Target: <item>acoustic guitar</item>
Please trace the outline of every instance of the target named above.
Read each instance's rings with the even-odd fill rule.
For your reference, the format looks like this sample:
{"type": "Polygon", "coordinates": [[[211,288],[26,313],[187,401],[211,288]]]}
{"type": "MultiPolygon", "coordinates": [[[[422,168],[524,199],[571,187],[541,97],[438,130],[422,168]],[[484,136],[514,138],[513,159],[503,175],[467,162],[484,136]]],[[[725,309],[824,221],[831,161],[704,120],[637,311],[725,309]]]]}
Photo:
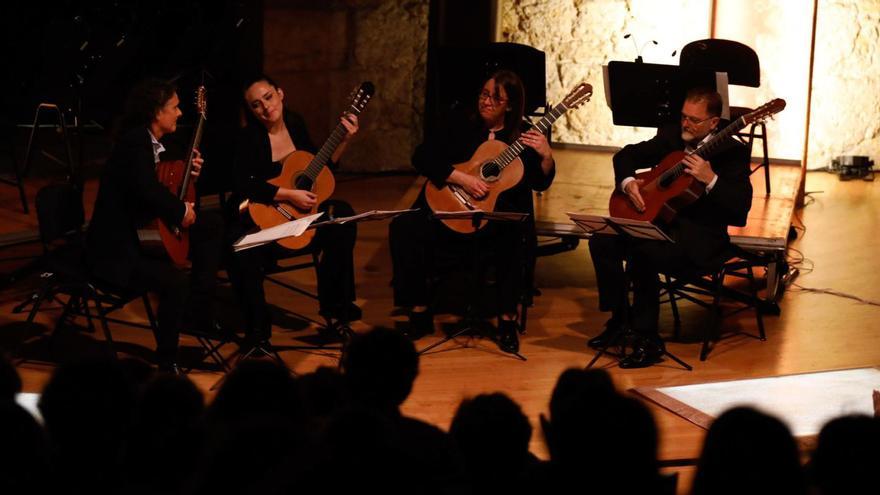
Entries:
{"type": "MultiPolygon", "coordinates": [[[[331,156],[347,135],[347,128],[340,122],[320,149],[316,155],[300,150],[295,151],[284,160],[281,175],[267,182],[280,187],[311,191],[317,196],[315,206],[309,209],[300,209],[287,202],[264,204],[251,201],[247,204],[248,212],[261,230],[316,213],[318,205],[331,196],[335,187],[335,180],[330,170],[326,166],[331,156]]],[[[374,85],[370,82],[363,82],[354,93],[347,112],[359,115],[374,94],[374,85]]],[[[298,249],[308,246],[315,234],[315,230],[308,230],[300,236],[284,238],[276,242],[289,249],[298,249]]]]}
{"type": "MultiPolygon", "coordinates": [[[[509,145],[497,140],[488,140],[479,146],[469,161],[453,166],[456,170],[481,179],[489,185],[489,192],[481,198],[476,198],[467,193],[465,189],[457,185],[448,183],[439,188],[429,181],[425,183],[425,194],[427,202],[433,212],[494,211],[498,197],[503,192],[517,185],[522,178],[524,171],[520,155],[526,148],[520,138],[509,145]]],[[[592,94],[592,86],[582,81],[562,101],[543,116],[533,127],[544,134],[555,121],[569,110],[577,107],[589,100],[592,94]]],[[[489,222],[482,219],[477,226],[469,219],[443,219],[442,222],[453,231],[466,234],[473,233],[485,226],[489,222]]]]}
{"type": "MultiPolygon", "coordinates": [[[[680,210],[700,198],[705,193],[705,185],[685,172],[686,167],[682,160],[689,155],[682,151],[675,151],[667,155],[660,163],[649,170],[635,175],[635,179],[640,179],[644,181],[639,190],[645,204],[645,211],[638,212],[626,194],[615,188],[609,202],[609,216],[654,222],[659,220],[667,223],[671,221],[680,210]]],[[[690,153],[708,159],[719,150],[721,144],[745,126],[764,120],[784,109],[787,103],[782,99],[774,99],[733,122],[690,153]]]]}
{"type": "MultiPolygon", "coordinates": [[[[198,86],[196,93],[196,106],[199,117],[188,153],[187,160],[165,161],[158,163],[156,169],[158,180],[182,201],[194,203],[196,199],[195,188],[195,180],[191,174],[193,167],[193,160],[201,140],[206,119],[206,91],[204,86],[198,86]]],[[[183,228],[167,225],[163,220],[158,220],[156,226],[163,246],[170,259],[178,266],[186,265],[189,248],[189,231],[183,228]]]]}

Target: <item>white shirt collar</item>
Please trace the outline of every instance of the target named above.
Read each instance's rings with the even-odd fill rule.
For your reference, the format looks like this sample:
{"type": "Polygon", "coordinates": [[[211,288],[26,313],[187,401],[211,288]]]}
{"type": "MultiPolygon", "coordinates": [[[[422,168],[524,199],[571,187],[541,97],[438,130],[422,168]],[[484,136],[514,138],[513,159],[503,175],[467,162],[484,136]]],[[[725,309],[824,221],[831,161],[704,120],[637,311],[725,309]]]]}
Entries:
{"type": "Polygon", "coordinates": [[[696,145],[687,144],[684,150],[685,153],[691,153],[714,136],[714,132],[710,132],[696,145]]]}
{"type": "Polygon", "coordinates": [[[159,157],[161,153],[165,151],[164,147],[148,128],[148,132],[150,136],[153,150],[154,159],[154,163],[159,163],[160,159],[159,157]]]}

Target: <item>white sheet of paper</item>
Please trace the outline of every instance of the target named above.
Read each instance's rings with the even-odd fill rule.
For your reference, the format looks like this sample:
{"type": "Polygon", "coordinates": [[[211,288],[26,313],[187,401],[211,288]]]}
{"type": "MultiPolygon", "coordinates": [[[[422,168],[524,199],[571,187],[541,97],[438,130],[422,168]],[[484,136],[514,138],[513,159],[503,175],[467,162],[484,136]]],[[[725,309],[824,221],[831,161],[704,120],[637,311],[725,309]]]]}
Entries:
{"type": "Polygon", "coordinates": [[[244,236],[233,244],[234,252],[255,247],[273,242],[279,239],[300,236],[315,220],[324,214],[322,212],[288,222],[244,236]]]}

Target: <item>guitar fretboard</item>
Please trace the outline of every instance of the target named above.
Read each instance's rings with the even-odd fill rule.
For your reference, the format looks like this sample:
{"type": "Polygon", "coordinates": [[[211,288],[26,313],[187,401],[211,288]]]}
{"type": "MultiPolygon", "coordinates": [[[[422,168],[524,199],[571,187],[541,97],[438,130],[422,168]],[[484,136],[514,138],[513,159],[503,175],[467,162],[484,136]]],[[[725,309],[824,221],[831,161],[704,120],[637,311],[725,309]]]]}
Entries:
{"type": "MultiPolygon", "coordinates": [[[[340,122],[318,152],[310,162],[304,173],[308,178],[314,181],[329,161],[333,153],[345,138],[347,134],[347,130],[341,122],[340,122]]],[[[357,114],[356,110],[352,109],[352,113],[357,114]]]]}
{"type": "MultiPolygon", "coordinates": [[[[560,103],[547,112],[533,127],[543,134],[549,130],[553,123],[569,109],[564,103],[560,103]]],[[[506,148],[494,161],[500,169],[504,168],[520,155],[524,151],[526,147],[520,139],[518,139],[506,148]]]]}
{"type": "MultiPolygon", "coordinates": [[[[745,117],[741,117],[716,134],[710,139],[704,143],[691,153],[706,159],[716,152],[721,144],[741,129],[746,126],[745,117]]],[[[668,184],[682,175],[686,168],[685,163],[679,163],[662,174],[657,180],[662,184],[668,184]]]]}
{"type": "Polygon", "coordinates": [[[182,201],[185,199],[189,184],[192,179],[192,175],[191,174],[193,166],[194,150],[199,147],[202,136],[205,119],[204,114],[200,113],[200,116],[193,137],[192,143],[189,149],[188,161],[184,171],[184,175],[178,195],[178,199],[182,201]]]}

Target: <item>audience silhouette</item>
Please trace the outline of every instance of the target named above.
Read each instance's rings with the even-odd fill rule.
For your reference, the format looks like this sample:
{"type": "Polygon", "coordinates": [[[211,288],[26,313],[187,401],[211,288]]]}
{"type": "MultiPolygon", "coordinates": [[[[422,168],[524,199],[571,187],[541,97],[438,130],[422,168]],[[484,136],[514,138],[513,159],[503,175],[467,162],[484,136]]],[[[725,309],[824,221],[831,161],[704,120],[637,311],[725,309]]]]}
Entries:
{"type": "Polygon", "coordinates": [[[789,494],[796,495],[807,494],[805,479],[799,458],[798,447],[787,426],[775,418],[749,407],[737,407],[724,412],[711,425],[705,439],[694,480],[692,495],[760,494],[775,495],[789,494]]]}
{"type": "MultiPolygon", "coordinates": [[[[533,428],[518,404],[503,393],[482,394],[461,401],[448,432],[401,412],[419,374],[419,357],[411,341],[395,330],[378,328],[350,340],[339,369],[324,367],[298,377],[271,360],[245,360],[230,372],[207,409],[204,396],[186,376],[155,374],[148,364],[133,360],[91,359],[59,366],[44,388],[38,404],[43,424],[15,402],[23,382],[7,358],[0,358],[0,493],[108,493],[205,495],[219,493],[259,494],[379,492],[391,494],[564,493],[675,494],[675,477],[661,476],[658,465],[658,430],[650,411],[638,400],[616,390],[610,375],[604,370],[568,369],[559,376],[549,401],[549,415],[539,417],[550,459],[542,462],[528,450],[533,428]]],[[[874,484],[874,471],[880,463],[880,419],[868,416],[845,416],[826,423],[806,471],[801,465],[799,448],[787,427],[777,419],[752,408],[738,407],[721,414],[707,432],[692,486],[693,495],[759,494],[834,495],[864,491],[874,484]]]]}

